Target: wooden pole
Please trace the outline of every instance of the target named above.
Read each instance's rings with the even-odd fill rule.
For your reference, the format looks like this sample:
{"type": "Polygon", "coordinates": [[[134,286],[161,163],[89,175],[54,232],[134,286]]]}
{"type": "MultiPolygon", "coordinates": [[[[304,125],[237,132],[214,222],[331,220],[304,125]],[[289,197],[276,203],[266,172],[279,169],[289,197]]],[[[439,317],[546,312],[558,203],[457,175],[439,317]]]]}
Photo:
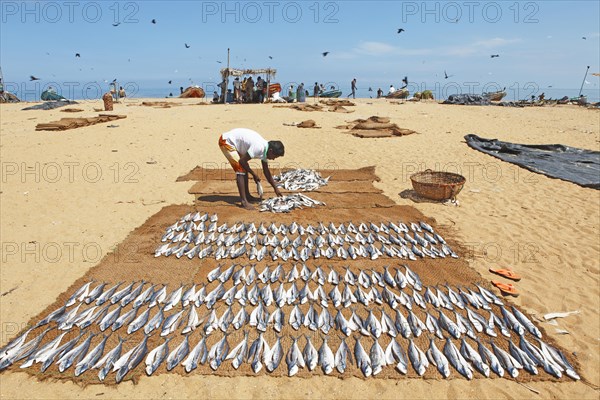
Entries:
{"type": "Polygon", "coordinates": [[[586,79],[590,66],[587,66],[586,72],[580,89],[579,95],[580,97],[586,80],[586,79]]]}
{"type": "Polygon", "coordinates": [[[229,81],[230,65],[230,48],[228,48],[227,51],[227,70],[225,76],[225,88],[223,88],[223,90],[224,96],[223,94],[224,102],[223,100],[224,104],[225,104],[227,100],[227,90],[229,81]]]}

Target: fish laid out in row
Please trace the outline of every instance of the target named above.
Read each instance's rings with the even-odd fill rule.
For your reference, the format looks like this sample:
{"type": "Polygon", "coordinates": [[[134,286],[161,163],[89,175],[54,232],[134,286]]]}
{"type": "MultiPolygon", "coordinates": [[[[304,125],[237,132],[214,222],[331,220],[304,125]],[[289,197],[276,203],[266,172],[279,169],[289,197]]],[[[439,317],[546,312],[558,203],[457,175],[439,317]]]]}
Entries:
{"type": "Polygon", "coordinates": [[[382,256],[414,260],[418,257],[441,258],[449,257],[458,258],[457,254],[447,245],[446,241],[427,224],[423,222],[406,224],[390,222],[386,224],[360,223],[357,227],[351,222],[337,226],[331,223],[327,226],[320,222],[316,228],[311,225],[304,227],[294,222],[288,226],[283,224],[278,226],[273,223],[268,227],[261,223],[257,228],[254,223],[246,224],[240,222],[230,226],[226,223],[218,225],[218,218],[216,214],[209,218],[207,213],[202,216],[199,212],[194,215],[189,214],[167,229],[161,240],[164,244],[160,245],[155,251],[155,257],[174,255],[178,258],[185,256],[191,259],[195,257],[203,258],[212,257],[217,259],[236,258],[245,255],[250,259],[260,261],[269,255],[273,259],[305,261],[311,258],[328,258],[355,259],[359,257],[376,259],[382,256]]]}
{"type": "Polygon", "coordinates": [[[180,365],[189,373],[200,365],[208,364],[215,371],[227,360],[232,360],[232,365],[236,370],[244,363],[249,364],[254,373],[259,373],[263,365],[269,373],[275,371],[284,359],[287,365],[287,375],[294,376],[301,367],[313,371],[318,365],[326,376],[336,369],[343,375],[349,364],[354,364],[366,377],[378,375],[386,366],[391,366],[403,374],[407,374],[410,366],[421,377],[431,365],[445,378],[451,375],[451,367],[468,379],[473,379],[475,370],[487,378],[492,371],[502,378],[506,373],[515,379],[523,369],[533,375],[539,374],[538,367],[555,377],[560,378],[564,374],[578,381],[580,377],[561,351],[537,338],[537,346],[521,334],[517,344],[507,339],[509,352],[503,349],[490,339],[491,350],[478,338],[472,346],[463,336],[458,347],[450,337],[440,340],[430,337],[428,349],[422,350],[410,337],[405,351],[402,339],[391,338],[387,346],[382,347],[375,337],[368,353],[363,346],[360,336],[354,336],[355,342],[353,352],[343,337],[335,354],[328,344],[328,336],[324,336],[318,351],[311,341],[311,336],[304,335],[306,343],[302,352],[298,345],[299,337],[290,337],[292,342],[286,352],[279,335],[273,346],[269,345],[260,331],[256,340],[249,341],[249,331],[245,329],[243,339],[231,349],[226,333],[208,349],[207,336],[201,336],[196,344],[190,344],[190,335],[186,335],[172,351],[169,347],[172,337],[167,338],[153,350],[148,347],[148,334],[136,345],[123,353],[125,339],[121,338],[114,348],[105,353],[106,342],[110,335],[104,335],[92,349],[92,342],[97,335],[90,332],[87,336],[83,333],[61,345],[65,332],[43,346],[39,344],[50,329],[48,329],[26,343],[29,330],[4,348],[0,357],[0,370],[5,368],[20,360],[27,359],[19,368],[27,368],[36,364],[42,364],[41,371],[45,371],[53,364],[58,365],[59,372],[63,373],[73,366],[76,377],[92,369],[99,370],[98,377],[102,382],[110,372],[116,372],[115,378],[117,383],[144,361],[146,375],[152,375],[164,362],[168,372],[180,365]]]}
{"type": "Polygon", "coordinates": [[[313,170],[301,169],[297,169],[295,170],[291,170],[272,177],[276,183],[277,181],[277,186],[292,191],[312,191],[328,184],[330,177],[322,178],[318,171],[313,170]]]}
{"type": "Polygon", "coordinates": [[[269,211],[273,213],[285,213],[290,212],[296,209],[309,208],[325,205],[325,203],[311,198],[300,193],[294,193],[296,194],[291,194],[280,197],[275,197],[264,200],[260,203],[259,210],[262,212],[269,211]]]}

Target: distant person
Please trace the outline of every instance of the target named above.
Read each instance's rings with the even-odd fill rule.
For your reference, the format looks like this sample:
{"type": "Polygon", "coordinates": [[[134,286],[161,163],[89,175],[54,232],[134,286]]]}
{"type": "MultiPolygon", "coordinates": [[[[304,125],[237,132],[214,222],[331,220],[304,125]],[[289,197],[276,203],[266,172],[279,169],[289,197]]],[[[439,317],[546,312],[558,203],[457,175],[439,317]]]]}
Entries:
{"type": "Polygon", "coordinates": [[[298,87],[297,90],[297,101],[300,102],[304,103],[306,94],[305,92],[304,85],[302,82],[298,87]]]}
{"type": "Polygon", "coordinates": [[[320,92],[320,88],[317,82],[316,81],[313,90],[314,101],[317,102],[319,97],[320,92]]]}
{"type": "Polygon", "coordinates": [[[332,85],[330,88],[330,90],[335,90],[335,86],[332,85]]]}
{"type": "Polygon", "coordinates": [[[216,90],[215,92],[214,90],[213,95],[212,103],[219,103],[219,95],[216,90]]]}
{"type": "Polygon", "coordinates": [[[326,89],[324,84],[320,84],[320,93],[324,92],[326,89]]]}
{"type": "Polygon", "coordinates": [[[294,85],[290,85],[288,93],[288,101],[291,102],[295,102],[296,100],[296,92],[294,89],[294,85]]]}
{"type": "Polygon", "coordinates": [[[241,101],[241,83],[238,76],[234,80],[233,84],[234,90],[234,99],[236,103],[240,103],[241,101]]]}
{"type": "Polygon", "coordinates": [[[247,79],[246,84],[246,101],[251,104],[254,100],[253,96],[254,90],[254,82],[252,77],[251,76],[247,79]]]}
{"type": "Polygon", "coordinates": [[[388,95],[391,94],[395,93],[396,91],[396,90],[393,85],[390,85],[390,87],[388,91],[388,95]]]}
{"type": "Polygon", "coordinates": [[[380,87],[377,92],[377,98],[379,98],[383,97],[383,91],[380,87]]]}
{"type": "Polygon", "coordinates": [[[221,93],[220,98],[220,102],[223,103],[225,102],[225,99],[227,87],[227,83],[225,79],[223,79],[221,83],[217,85],[220,89],[221,93]]]}
{"type": "Polygon", "coordinates": [[[183,94],[184,90],[184,88],[182,87],[180,87],[180,94],[183,94]]]}
{"type": "Polygon", "coordinates": [[[356,88],[356,83],[357,81],[355,77],[351,82],[351,93],[346,97],[350,98],[348,97],[352,96],[354,100],[355,99],[355,95],[357,87],[356,88]]]}
{"type": "Polygon", "coordinates": [[[121,85],[119,88],[119,96],[120,98],[124,98],[126,97],[126,93],[123,87],[121,85]]]}
{"type": "Polygon", "coordinates": [[[256,90],[258,93],[258,102],[261,103],[262,103],[264,99],[263,88],[264,82],[260,76],[257,79],[256,86],[256,90]]]}
{"type": "Polygon", "coordinates": [[[250,168],[249,161],[252,159],[260,159],[265,177],[274,189],[276,195],[280,197],[282,196],[273,178],[268,165],[268,160],[273,160],[284,155],[285,151],[282,141],[267,141],[258,133],[252,130],[244,128],[237,128],[221,134],[218,143],[221,150],[236,173],[236,181],[241,201],[242,207],[248,209],[255,209],[250,203],[260,200],[251,196],[249,192],[248,177],[249,172],[256,183],[260,182],[260,177],[250,168]]]}

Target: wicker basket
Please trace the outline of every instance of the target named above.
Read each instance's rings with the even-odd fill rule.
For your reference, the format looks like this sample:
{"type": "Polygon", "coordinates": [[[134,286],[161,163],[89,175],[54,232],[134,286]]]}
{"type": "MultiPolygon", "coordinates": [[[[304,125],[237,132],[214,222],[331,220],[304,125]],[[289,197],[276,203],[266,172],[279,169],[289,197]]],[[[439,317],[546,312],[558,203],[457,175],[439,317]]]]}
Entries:
{"type": "Polygon", "coordinates": [[[440,200],[454,199],[459,194],[463,187],[466,180],[463,176],[454,173],[434,171],[428,169],[428,170],[414,174],[410,177],[414,190],[421,196],[429,199],[440,200]]]}

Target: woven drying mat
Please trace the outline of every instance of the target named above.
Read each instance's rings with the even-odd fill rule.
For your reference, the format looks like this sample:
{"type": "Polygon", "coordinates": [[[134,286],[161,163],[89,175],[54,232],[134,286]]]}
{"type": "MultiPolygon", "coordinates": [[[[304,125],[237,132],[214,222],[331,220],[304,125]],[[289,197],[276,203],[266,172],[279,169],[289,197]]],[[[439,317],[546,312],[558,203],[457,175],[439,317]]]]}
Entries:
{"type": "MultiPolygon", "coordinates": [[[[433,220],[426,218],[415,208],[408,206],[396,206],[384,209],[333,209],[326,212],[310,209],[291,214],[265,214],[234,207],[201,208],[187,205],[171,205],[162,209],[129,234],[113,253],[106,255],[100,262],[75,283],[52,304],[28,322],[30,327],[62,305],[80,287],[91,280],[108,283],[107,288],[117,282],[129,283],[142,280],[152,284],[167,284],[170,291],[184,285],[207,283],[206,275],[220,263],[228,266],[233,263],[244,265],[256,264],[257,271],[261,272],[268,265],[273,268],[280,263],[265,259],[260,262],[250,262],[245,256],[234,260],[197,259],[177,258],[173,256],[155,258],[153,254],[166,228],[189,212],[201,212],[217,213],[220,223],[232,224],[239,221],[270,224],[271,222],[289,224],[294,221],[304,225],[317,225],[319,221],[338,223],[350,221],[355,223],[366,222],[402,221],[406,222],[421,221],[429,223],[448,243],[462,257],[458,259],[421,259],[413,262],[383,257],[373,261],[363,259],[351,260],[328,259],[309,260],[306,264],[313,270],[320,265],[327,274],[330,267],[343,274],[347,265],[357,275],[361,268],[383,272],[383,266],[398,267],[405,262],[420,278],[425,286],[447,284],[466,287],[478,282],[489,288],[476,271],[470,268],[464,257],[465,248],[452,239],[452,233],[437,226],[433,220]]],[[[98,383],[97,371],[89,371],[76,378],[71,369],[64,373],[59,372],[56,365],[51,366],[45,373],[41,373],[37,365],[23,370],[41,379],[71,380],[83,385],[98,383]]],[[[287,323],[293,306],[284,305],[285,323],[281,332],[284,355],[289,350],[292,336],[307,334],[317,349],[322,345],[322,335],[302,326],[298,332],[287,323]]],[[[213,371],[206,363],[190,373],[226,376],[255,375],[248,364],[244,364],[236,371],[229,361],[225,361],[217,371],[213,371]]],[[[556,379],[542,372],[535,377],[522,372],[517,380],[524,382],[556,379]]],[[[143,334],[141,330],[130,335],[123,349],[123,354],[141,341],[143,334]]],[[[349,363],[346,372],[342,375],[335,371],[331,375],[342,377],[364,377],[356,365],[349,363]]],[[[234,331],[230,326],[228,340],[231,349],[243,339],[243,330],[234,331]]],[[[384,368],[377,378],[404,379],[392,366],[384,368]]],[[[328,343],[332,351],[336,351],[341,341],[335,329],[329,332],[328,343]]],[[[145,375],[143,362],[124,379],[136,381],[145,375]]],[[[117,345],[117,335],[126,335],[124,327],[108,338],[105,353],[117,345]]],[[[149,352],[165,340],[155,331],[148,341],[149,352]]],[[[218,329],[206,338],[208,349],[224,336],[218,329]]],[[[372,305],[371,309],[379,318],[382,307],[388,315],[393,316],[393,310],[385,303],[381,306],[372,305]]],[[[169,346],[171,352],[183,339],[180,327],[174,334],[169,346]]],[[[276,332],[269,325],[264,337],[271,347],[276,341],[276,332]]],[[[428,334],[424,333],[414,341],[424,352],[428,347],[428,334]]],[[[164,364],[153,374],[172,373],[186,374],[180,365],[168,373],[164,364]]],[[[284,360],[271,376],[287,376],[287,367],[284,360]]],[[[201,339],[200,327],[189,336],[191,348],[201,339]]],[[[306,377],[324,373],[318,368],[311,372],[301,368],[297,376],[306,377]]],[[[429,367],[424,379],[441,379],[434,367],[429,367]]],[[[373,341],[372,337],[361,337],[361,343],[368,353],[373,341]]],[[[355,312],[363,318],[368,315],[368,309],[357,303],[355,312]]],[[[379,344],[385,349],[390,339],[386,334],[379,337],[379,344]]],[[[253,341],[259,334],[254,327],[244,326],[250,330],[249,340],[253,341]]],[[[425,312],[414,305],[413,311],[420,319],[425,320],[425,312]]],[[[51,330],[44,339],[44,343],[56,337],[58,330],[51,330]]],[[[403,349],[407,349],[409,341],[398,335],[397,339],[403,349]]],[[[221,300],[216,315],[221,316],[227,306],[221,300]]],[[[114,385],[114,373],[110,373],[103,384],[114,385]]],[[[286,273],[292,269],[295,261],[282,263],[286,273]]],[[[203,304],[197,311],[201,318],[209,312],[203,304]]],[[[78,333],[78,329],[72,329],[63,341],[71,339],[78,333]]],[[[506,349],[508,343],[499,337],[496,344],[506,349]]],[[[347,342],[353,355],[354,338],[346,338],[347,342]]],[[[298,344],[301,351],[307,341],[301,337],[298,344]]],[[[329,311],[334,318],[337,311],[330,303],[329,311]]],[[[464,379],[455,370],[450,378],[464,379]]],[[[409,366],[408,377],[416,377],[414,370],[409,366]]],[[[327,282],[324,286],[326,294],[333,288],[327,282]]],[[[206,289],[211,291],[218,282],[211,282],[206,289]]],[[[241,306],[235,302],[232,308],[235,314],[241,306]]],[[[89,328],[91,332],[97,332],[99,327],[95,324],[89,328]]],[[[344,317],[350,318],[350,310],[343,309],[344,317]]],[[[42,326],[31,333],[32,337],[42,331],[42,326]]],[[[314,291],[317,284],[311,281],[308,286],[314,291]]],[[[309,302],[300,307],[306,314],[309,302]]],[[[165,314],[167,316],[179,311],[178,307],[165,314]]],[[[230,279],[225,284],[226,289],[233,285],[230,279]]],[[[270,305],[266,310],[273,312],[275,305],[270,305]]],[[[253,306],[246,306],[248,312],[252,312],[253,306]]],[[[296,281],[301,289],[304,281],[296,281]]],[[[546,343],[555,344],[545,336],[546,343]]],[[[315,306],[316,311],[321,312],[321,306],[315,306]]],[[[443,346],[443,342],[437,341],[438,347],[443,346]]],[[[499,313],[498,307],[494,306],[494,312],[499,313]]],[[[123,313],[131,309],[129,304],[123,313]]],[[[261,374],[267,374],[263,366],[261,374]]],[[[479,373],[474,373],[475,377],[482,377],[479,373]]],[[[274,283],[273,290],[280,284],[274,283]]],[[[413,290],[406,287],[408,294],[413,290]]],[[[454,341],[458,347],[461,342],[454,341]]],[[[476,343],[469,339],[472,346],[476,343]]],[[[92,346],[100,339],[96,338],[92,346]]]]}
{"type": "MultiPolygon", "coordinates": [[[[347,181],[331,181],[326,185],[321,187],[313,191],[302,192],[310,197],[315,193],[382,193],[380,189],[374,187],[370,182],[364,181],[351,182],[347,181]]],[[[191,194],[239,194],[235,180],[227,181],[222,181],[211,180],[196,182],[187,192],[191,194]]],[[[265,192],[265,196],[270,196],[274,194],[271,186],[265,180],[262,182],[265,192]]],[[[253,193],[255,187],[254,183],[251,179],[249,183],[251,187],[250,191],[253,193]]],[[[282,188],[282,194],[288,192],[282,188]]]]}
{"type": "MultiPolygon", "coordinates": [[[[325,203],[325,205],[320,205],[315,208],[317,210],[332,209],[337,208],[354,209],[392,207],[397,204],[388,197],[382,194],[374,193],[352,193],[348,194],[334,193],[304,192],[304,194],[311,198],[325,203]]],[[[240,198],[238,193],[232,194],[200,194],[195,195],[195,204],[198,206],[210,207],[215,206],[230,206],[240,207],[240,198]]],[[[270,191],[265,190],[265,198],[272,197],[275,195],[269,193],[270,191]]],[[[304,210],[295,210],[294,213],[300,213],[304,210]]],[[[260,206],[255,204],[257,208],[260,206]]]]}
{"type": "MultiPolygon", "coordinates": [[[[376,175],[374,166],[370,166],[357,169],[316,169],[324,178],[330,176],[332,181],[380,181],[380,178],[376,175]]],[[[235,180],[235,173],[227,163],[223,163],[223,168],[205,168],[201,166],[196,167],[186,174],[177,178],[176,182],[185,181],[227,180],[235,180]]],[[[279,169],[270,167],[273,175],[291,170],[294,168],[285,168],[279,169]]],[[[214,165],[217,166],[216,162],[214,165]]]]}

